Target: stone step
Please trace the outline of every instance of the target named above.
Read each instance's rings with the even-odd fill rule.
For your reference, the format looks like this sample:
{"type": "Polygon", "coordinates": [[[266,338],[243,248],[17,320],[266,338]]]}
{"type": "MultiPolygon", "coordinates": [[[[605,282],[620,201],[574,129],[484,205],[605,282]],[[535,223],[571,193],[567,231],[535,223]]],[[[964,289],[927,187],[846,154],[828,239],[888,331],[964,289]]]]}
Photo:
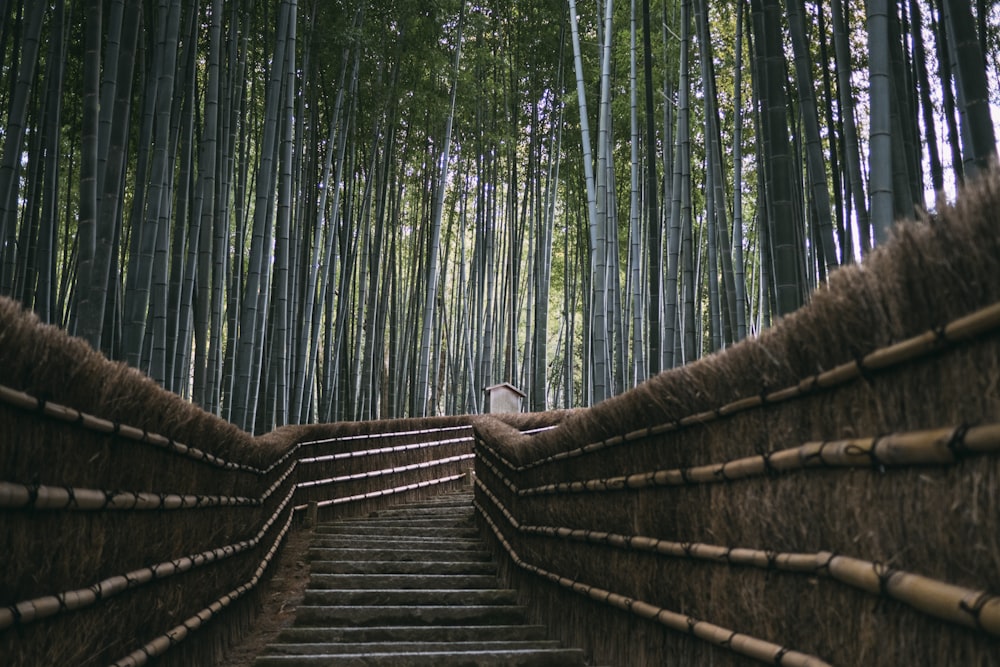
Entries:
{"type": "Polygon", "coordinates": [[[431,536],[441,539],[457,538],[476,539],[480,537],[478,529],[473,526],[459,527],[410,526],[405,525],[391,526],[380,526],[360,523],[348,526],[344,524],[335,525],[331,524],[316,527],[316,533],[323,536],[348,534],[353,535],[364,535],[410,537],[426,537],[431,536]]]}
{"type": "Polygon", "coordinates": [[[391,625],[483,625],[494,624],[507,625],[525,622],[525,610],[524,606],[491,604],[462,606],[440,605],[351,605],[329,606],[300,606],[297,612],[296,622],[312,626],[321,625],[347,627],[357,627],[391,625]]]}
{"type": "Polygon", "coordinates": [[[373,548],[341,547],[312,547],[309,551],[311,560],[346,560],[413,561],[490,562],[492,558],[490,552],[483,550],[438,550],[410,548],[373,548]]]}
{"type": "Polygon", "coordinates": [[[545,639],[545,626],[537,625],[463,625],[441,626],[411,626],[345,627],[320,627],[298,626],[284,629],[279,637],[279,641],[293,643],[331,643],[336,642],[355,643],[396,642],[462,642],[529,641],[545,639]]]}
{"type": "Polygon", "coordinates": [[[496,566],[491,562],[412,561],[358,561],[354,560],[344,561],[314,560],[311,564],[311,571],[316,574],[423,574],[446,575],[496,575],[496,566]]]}
{"type": "Polygon", "coordinates": [[[456,504],[437,504],[430,506],[413,506],[372,511],[367,518],[417,517],[456,516],[474,516],[472,501],[469,499],[468,503],[456,504]]]}
{"type": "Polygon", "coordinates": [[[482,605],[495,604],[512,605],[517,603],[517,590],[493,588],[460,590],[450,589],[389,589],[326,590],[306,589],[302,605],[316,605],[320,606],[365,604],[374,605],[482,605]]]}
{"type": "Polygon", "coordinates": [[[314,536],[311,545],[322,548],[336,548],[340,547],[357,548],[393,548],[420,549],[440,551],[475,550],[481,550],[484,546],[481,539],[463,538],[456,538],[445,540],[436,538],[395,536],[391,537],[373,536],[338,535],[331,534],[323,536],[314,536]]]}
{"type": "Polygon", "coordinates": [[[478,589],[496,586],[497,581],[495,575],[392,574],[313,574],[309,582],[309,587],[316,589],[415,589],[420,588],[443,589],[478,589]]]}
{"type": "Polygon", "coordinates": [[[344,532],[351,532],[352,528],[362,526],[417,528],[445,528],[449,527],[474,528],[475,524],[472,514],[464,515],[456,515],[452,512],[438,516],[429,517],[420,515],[348,519],[341,520],[327,525],[342,527],[344,532]]]}
{"type": "Polygon", "coordinates": [[[482,667],[572,667],[585,665],[583,653],[577,649],[539,649],[535,650],[509,650],[409,653],[380,653],[296,656],[261,656],[254,662],[255,667],[326,667],[386,665],[397,667],[467,667],[471,665],[482,667]]]}
{"type": "Polygon", "coordinates": [[[311,571],[308,588],[296,613],[295,627],[287,628],[256,662],[254,667],[302,667],[352,665],[410,667],[504,666],[513,667],[584,666],[583,651],[561,648],[559,643],[548,639],[543,626],[527,624],[525,608],[517,604],[517,591],[499,588],[495,565],[475,523],[471,492],[465,492],[434,500],[375,512],[364,518],[342,520],[316,526],[309,554],[311,571]]]}
{"type": "Polygon", "coordinates": [[[266,655],[319,655],[389,653],[407,653],[420,652],[522,650],[553,649],[560,648],[560,642],[553,640],[534,640],[532,641],[492,641],[436,642],[432,641],[420,642],[387,642],[353,643],[342,642],[330,643],[277,644],[269,646],[266,655]]]}

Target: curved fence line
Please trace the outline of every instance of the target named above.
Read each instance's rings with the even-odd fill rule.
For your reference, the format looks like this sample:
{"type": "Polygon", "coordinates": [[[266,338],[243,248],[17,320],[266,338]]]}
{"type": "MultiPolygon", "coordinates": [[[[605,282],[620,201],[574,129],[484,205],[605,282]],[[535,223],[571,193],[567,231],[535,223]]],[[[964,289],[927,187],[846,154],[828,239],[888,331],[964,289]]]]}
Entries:
{"type": "Polygon", "coordinates": [[[851,467],[873,467],[879,469],[886,467],[954,463],[964,455],[1000,452],[1000,424],[995,423],[973,427],[961,425],[955,427],[917,431],[873,437],[813,442],[790,448],[724,462],[686,468],[664,469],[611,477],[555,483],[515,490],[521,497],[567,493],[594,493],[668,486],[679,486],[732,481],[772,474],[818,468],[851,467]]]}
{"type": "MultiPolygon", "coordinates": [[[[481,504],[475,502],[476,507],[484,521],[488,524],[514,564],[525,570],[594,600],[658,623],[676,631],[688,634],[718,646],[759,661],[777,665],[801,667],[830,667],[829,663],[816,656],[797,651],[702,620],[565,577],[523,560],[516,552],[481,504]]],[[[480,488],[485,488],[482,482],[476,480],[480,488]]]]}
{"type": "Polygon", "coordinates": [[[369,471],[336,477],[299,483],[297,488],[309,488],[330,485],[338,483],[379,477],[398,473],[444,465],[461,461],[474,459],[475,454],[463,454],[430,461],[412,464],[374,471],[369,471]]]}
{"type": "Polygon", "coordinates": [[[381,433],[357,434],[301,442],[300,445],[305,446],[369,439],[404,437],[434,433],[471,429],[471,426],[465,425],[426,429],[420,429],[405,431],[397,431],[381,433]]]}
{"type": "Polygon", "coordinates": [[[114,663],[111,667],[137,667],[147,664],[149,660],[163,653],[188,637],[188,635],[201,627],[238,599],[255,588],[276,554],[282,541],[292,525],[293,514],[289,513],[285,524],[265,556],[259,564],[252,578],[218,599],[210,605],[187,619],[181,624],[147,643],[142,647],[114,663]]]}
{"type": "Polygon", "coordinates": [[[33,485],[0,481],[0,509],[64,510],[85,511],[129,510],[167,510],[200,509],[227,507],[254,507],[262,505],[287,479],[298,464],[294,462],[259,498],[131,491],[104,490],[65,486],[33,485]]]}
{"type": "Polygon", "coordinates": [[[101,490],[84,488],[20,484],[0,481],[0,509],[67,510],[95,511],[100,510],[168,510],[228,507],[260,506],[261,500],[239,496],[222,496],[101,490]]]}
{"type": "MultiPolygon", "coordinates": [[[[158,564],[106,579],[88,587],[16,603],[0,610],[0,630],[16,624],[25,624],[61,613],[86,608],[104,599],[160,579],[234,556],[256,546],[280,515],[288,506],[299,489],[422,469],[472,459],[475,455],[470,453],[431,461],[322,480],[314,480],[293,485],[282,502],[254,538],[158,564]]],[[[161,509],[187,509],[228,506],[260,506],[281,486],[296,469],[300,460],[294,460],[288,468],[264,493],[260,499],[133,492],[118,492],[0,482],[0,509],[150,510],[161,509]]],[[[320,502],[318,506],[333,505],[394,494],[460,479],[464,473],[418,483],[320,502]]],[[[305,509],[308,505],[293,506],[293,513],[305,509]]],[[[421,448],[432,447],[434,443],[421,443],[421,448]]]]}
{"type": "Polygon", "coordinates": [[[521,431],[522,434],[527,435],[534,435],[538,433],[543,432],[554,429],[558,427],[558,425],[549,425],[547,426],[539,427],[525,430],[521,431]]]}
{"type": "Polygon", "coordinates": [[[346,452],[298,459],[300,463],[307,464],[318,463],[355,458],[407,451],[474,441],[472,435],[467,437],[455,438],[393,446],[346,452]]]}
{"type": "Polygon", "coordinates": [[[88,587],[24,601],[0,609],[0,630],[16,625],[22,625],[65,612],[79,610],[93,605],[100,601],[151,582],[162,579],[231,557],[255,547],[290,503],[296,491],[293,487],[282,502],[253,538],[214,549],[164,562],[105,579],[88,587]]]}
{"type": "Polygon", "coordinates": [[[694,414],[668,422],[587,444],[575,449],[562,451],[517,467],[519,472],[570,458],[574,458],[642,439],[672,432],[694,425],[701,425],[748,410],[786,401],[842,385],[876,372],[889,369],[943,350],[1000,328],[1000,303],[995,303],[943,326],[867,354],[863,357],[802,379],[799,383],[771,392],[764,391],[757,395],[742,398],[714,409],[694,414]]]}
{"type": "MultiPolygon", "coordinates": [[[[465,473],[457,474],[388,489],[384,489],[372,492],[340,498],[336,498],[315,503],[317,507],[325,507],[363,500],[387,496],[458,480],[467,477],[465,473]]],[[[295,511],[305,511],[309,506],[309,504],[295,506],[295,511]]]]}
{"type": "Polygon", "coordinates": [[[563,527],[521,524],[484,483],[477,481],[479,487],[514,529],[522,533],[609,546],[622,550],[643,551],[659,555],[730,565],[738,565],[810,575],[821,575],[865,592],[901,602],[936,618],[979,630],[1000,637],[1000,597],[985,590],[975,590],[891,567],[881,563],[823,551],[812,553],[791,553],[743,547],[728,547],[703,543],[670,541],[651,537],[563,527]]]}
{"type": "Polygon", "coordinates": [[[0,402],[31,412],[35,412],[56,420],[76,424],[85,429],[144,443],[197,462],[204,463],[226,470],[250,473],[256,475],[263,475],[266,471],[247,464],[229,461],[194,447],[179,443],[170,438],[135,427],[111,421],[71,408],[36,398],[28,394],[0,384],[0,402]]]}

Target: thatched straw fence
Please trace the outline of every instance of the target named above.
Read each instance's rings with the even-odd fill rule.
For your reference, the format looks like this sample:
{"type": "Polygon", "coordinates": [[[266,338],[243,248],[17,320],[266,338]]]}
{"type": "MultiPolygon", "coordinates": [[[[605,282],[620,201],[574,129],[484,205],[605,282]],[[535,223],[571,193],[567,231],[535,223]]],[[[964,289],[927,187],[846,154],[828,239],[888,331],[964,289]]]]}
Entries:
{"type": "Polygon", "coordinates": [[[587,647],[597,665],[740,665],[756,661],[786,665],[1000,665],[1000,179],[993,176],[929,219],[897,227],[894,240],[862,265],[839,270],[807,306],[756,339],[653,379],[631,392],[569,417],[558,428],[527,436],[500,422],[477,422],[476,501],[498,553],[506,554],[505,574],[535,611],[570,644],[587,647]]]}
{"type": "Polygon", "coordinates": [[[472,465],[483,530],[501,555],[503,573],[539,617],[571,644],[586,647],[599,665],[735,665],[754,660],[785,665],[1000,664],[1000,219],[1000,178],[993,177],[936,216],[898,228],[895,239],[861,266],[838,271],[808,305],[755,340],[658,377],[591,410],[287,427],[256,439],[163,390],[138,372],[108,361],[83,344],[0,298],[0,661],[5,665],[211,665],[247,631],[285,536],[329,516],[356,515],[470,483],[472,465]]]}
{"type": "MultiPolygon", "coordinates": [[[[317,519],[363,514],[394,503],[470,484],[473,433],[468,419],[431,419],[287,427],[256,439],[165,391],[138,372],[106,360],[82,342],[40,322],[12,301],[0,299],[0,661],[4,665],[215,665],[227,645],[244,635],[262,598],[261,591],[286,534],[317,519]]],[[[557,415],[515,417],[510,421],[528,428],[548,425],[561,418],[557,415]]]]}

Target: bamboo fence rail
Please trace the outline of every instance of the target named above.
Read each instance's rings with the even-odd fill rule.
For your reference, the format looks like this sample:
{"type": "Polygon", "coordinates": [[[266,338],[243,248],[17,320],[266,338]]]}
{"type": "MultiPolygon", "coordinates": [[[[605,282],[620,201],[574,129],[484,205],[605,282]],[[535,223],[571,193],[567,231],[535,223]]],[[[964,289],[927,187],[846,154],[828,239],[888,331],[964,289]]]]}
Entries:
{"type": "Polygon", "coordinates": [[[163,562],[102,580],[88,587],[24,601],[0,609],[0,630],[16,625],[23,625],[60,613],[79,610],[91,606],[128,590],[228,558],[256,547],[291,502],[295,491],[293,487],[282,502],[253,538],[191,555],[163,562]]]}
{"type": "MultiPolygon", "coordinates": [[[[467,473],[461,473],[386,489],[381,489],[367,493],[321,501],[316,503],[317,507],[326,507],[393,495],[400,494],[405,492],[457,481],[467,478],[467,473]]],[[[294,510],[299,511],[307,509],[309,504],[295,506],[294,510]]]]}
{"type": "Polygon", "coordinates": [[[577,457],[651,437],[663,435],[696,425],[702,425],[749,410],[792,400],[846,384],[941,351],[1000,329],[1000,303],[994,303],[943,326],[877,350],[857,359],[802,379],[796,384],[774,391],[763,390],[757,395],[745,397],[706,411],[688,415],[670,422],[639,429],[587,444],[577,448],[562,451],[516,467],[518,472],[577,457]]]}
{"type": "Polygon", "coordinates": [[[260,561],[254,574],[249,580],[220,597],[211,604],[162,635],[153,639],[135,651],[113,663],[112,667],[139,667],[146,664],[152,659],[162,654],[182,641],[240,598],[257,587],[278,551],[281,543],[291,527],[293,517],[291,513],[264,558],[260,561]]]}
{"type": "Polygon", "coordinates": [[[727,482],[772,474],[820,468],[850,467],[868,467],[881,468],[918,465],[945,465],[954,463],[966,455],[1000,453],[1000,422],[978,426],[959,426],[879,436],[805,443],[799,446],[724,462],[699,466],[640,472],[627,475],[554,483],[528,488],[507,487],[522,497],[568,493],[608,492],[666,486],[675,486],[727,482]]]}
{"type": "MultiPolygon", "coordinates": [[[[686,633],[720,647],[761,662],[791,667],[830,667],[829,663],[816,656],[794,650],[702,620],[575,580],[526,561],[520,557],[483,506],[476,501],[477,511],[493,532],[513,563],[520,568],[593,600],[660,624],[674,631],[686,633]]],[[[486,489],[483,483],[477,479],[477,488],[486,489]]],[[[497,509],[504,510],[499,504],[497,509]]]]}
{"type": "Polygon", "coordinates": [[[104,419],[75,409],[37,398],[28,394],[0,384],[0,402],[59,421],[76,424],[85,429],[142,443],[166,450],[177,455],[222,469],[262,475],[268,471],[243,463],[229,461],[200,449],[177,442],[171,438],[132,426],[104,419]]]}
{"type": "Polygon", "coordinates": [[[239,496],[214,496],[170,493],[132,492],[40,485],[29,485],[0,481],[0,509],[66,510],[89,511],[124,510],[165,510],[200,509],[222,507],[258,507],[265,503],[296,469],[298,461],[293,461],[287,470],[257,499],[239,496]]]}
{"type": "Polygon", "coordinates": [[[258,547],[283,517],[284,524],[266,556],[260,561],[253,576],[177,626],[118,661],[115,665],[142,665],[186,638],[216,615],[255,588],[278,549],[295,516],[313,504],[322,507],[383,498],[456,482],[468,477],[468,470],[427,479],[424,471],[440,468],[446,473],[471,461],[473,436],[440,438],[463,429],[472,432],[469,425],[428,429],[411,429],[290,443],[286,450],[265,468],[235,462],[152,432],[104,419],[5,387],[0,385],[0,403],[48,419],[54,419],[103,436],[122,438],[153,446],[172,455],[223,470],[252,474],[259,480],[284,467],[259,497],[168,492],[106,490],[74,485],[57,485],[0,480],[0,510],[15,512],[98,512],[115,510],[116,515],[131,511],[182,510],[262,507],[280,488],[288,491],[254,537],[114,575],[87,586],[25,599],[0,607],[0,630],[32,624],[47,618],[91,608],[122,593],[238,556],[258,547]],[[398,475],[418,481],[339,497],[333,489],[318,503],[294,503],[300,492],[350,482],[385,479],[398,475]],[[374,462],[393,462],[377,456],[396,457],[399,465],[323,478],[309,478],[310,464],[370,458],[374,462]],[[403,439],[404,443],[313,457],[304,456],[309,445],[348,442],[375,443],[403,439]],[[446,446],[468,446],[468,453],[454,455],[449,451],[431,460],[413,460],[413,455],[446,446]],[[407,444],[408,438],[431,436],[438,438],[407,444]],[[298,482],[291,476],[299,471],[298,482]]]}
{"type": "Polygon", "coordinates": [[[444,433],[460,430],[469,430],[473,427],[466,425],[459,425],[425,429],[415,429],[400,431],[377,432],[360,434],[355,434],[326,438],[303,441],[299,444],[304,447],[342,442],[348,442],[360,440],[395,438],[444,433]]]}
{"type": "MultiPolygon", "coordinates": [[[[301,458],[298,462],[305,464],[320,463],[392,453],[397,453],[414,450],[466,442],[470,443],[474,442],[474,438],[470,436],[457,438],[442,439],[426,442],[420,442],[403,445],[391,446],[362,450],[356,450],[320,456],[301,458]]],[[[303,445],[317,443],[302,443],[303,445]]],[[[330,441],[321,441],[325,444],[330,441]]],[[[396,434],[389,434],[396,437],[396,434]]]]}
{"type": "MultiPolygon", "coordinates": [[[[791,553],[745,547],[724,546],[692,542],[679,542],[638,535],[626,535],[588,529],[522,524],[485,484],[477,479],[477,486],[495,506],[513,528],[520,533],[610,546],[621,550],[644,551],[663,556],[692,559],[725,565],[737,565],[826,577],[871,594],[899,601],[936,618],[979,630],[1000,637],[1000,597],[988,591],[970,589],[890,567],[882,563],[855,558],[826,551],[811,553],[791,553]]],[[[495,474],[503,475],[494,468],[495,474]]]]}
{"type": "Polygon", "coordinates": [[[309,481],[299,483],[297,488],[309,488],[365,479],[370,479],[395,474],[455,463],[474,459],[474,453],[446,457],[430,461],[411,464],[384,469],[309,481]]]}

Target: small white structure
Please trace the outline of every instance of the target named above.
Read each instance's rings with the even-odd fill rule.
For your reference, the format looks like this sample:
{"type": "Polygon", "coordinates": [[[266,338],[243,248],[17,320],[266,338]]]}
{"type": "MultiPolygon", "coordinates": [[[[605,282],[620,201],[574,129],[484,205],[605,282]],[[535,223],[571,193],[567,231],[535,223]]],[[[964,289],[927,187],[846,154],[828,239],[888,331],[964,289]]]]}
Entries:
{"type": "Polygon", "coordinates": [[[489,413],[517,413],[521,411],[521,399],[527,395],[508,382],[505,382],[485,388],[487,398],[486,411],[489,413]]]}

